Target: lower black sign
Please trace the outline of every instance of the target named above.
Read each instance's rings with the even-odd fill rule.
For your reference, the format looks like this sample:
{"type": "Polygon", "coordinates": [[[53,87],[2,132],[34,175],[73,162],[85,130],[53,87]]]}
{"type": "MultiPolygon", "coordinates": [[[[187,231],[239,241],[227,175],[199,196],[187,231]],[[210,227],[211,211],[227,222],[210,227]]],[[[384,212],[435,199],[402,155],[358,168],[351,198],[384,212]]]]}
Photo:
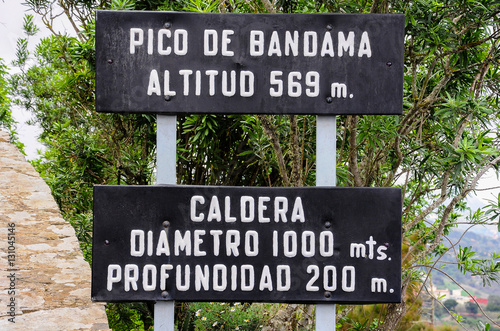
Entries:
{"type": "Polygon", "coordinates": [[[337,188],[333,187],[277,188],[191,186],[95,186],[94,191],[94,226],[92,282],[92,300],[97,301],[155,301],[168,300],[191,301],[217,301],[375,303],[401,302],[401,191],[397,188],[337,188]]]}

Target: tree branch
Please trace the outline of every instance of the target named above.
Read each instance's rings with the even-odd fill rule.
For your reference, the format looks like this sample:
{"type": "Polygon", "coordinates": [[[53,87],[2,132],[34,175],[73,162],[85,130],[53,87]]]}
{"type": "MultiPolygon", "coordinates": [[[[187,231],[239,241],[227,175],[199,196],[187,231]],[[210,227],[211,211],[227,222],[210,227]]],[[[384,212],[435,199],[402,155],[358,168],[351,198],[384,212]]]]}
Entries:
{"type": "Polygon", "coordinates": [[[290,186],[290,181],[286,171],[286,167],[282,150],[280,145],[279,138],[276,132],[277,128],[270,121],[268,116],[264,115],[256,115],[261,123],[264,130],[269,139],[275,153],[277,160],[280,172],[285,186],[290,186]]]}
{"type": "Polygon", "coordinates": [[[358,116],[350,116],[347,118],[351,119],[348,122],[350,135],[349,138],[349,169],[353,177],[353,182],[355,187],[361,187],[363,183],[360,175],[357,158],[357,130],[358,116]]]}

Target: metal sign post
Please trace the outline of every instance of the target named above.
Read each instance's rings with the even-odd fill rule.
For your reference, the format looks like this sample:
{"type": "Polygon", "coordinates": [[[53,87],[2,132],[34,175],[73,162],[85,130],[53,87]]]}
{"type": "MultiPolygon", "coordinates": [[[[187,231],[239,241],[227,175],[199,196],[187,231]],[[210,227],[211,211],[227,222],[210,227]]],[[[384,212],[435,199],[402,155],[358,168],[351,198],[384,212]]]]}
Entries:
{"type": "MultiPolygon", "coordinates": [[[[316,131],[316,186],[336,186],[336,116],[317,116],[316,131]]],[[[316,331],[331,331],[336,329],[336,304],[316,304],[316,331]]]]}
{"type": "MultiPolygon", "coordinates": [[[[156,172],[157,184],[176,184],[176,128],[177,116],[173,115],[157,115],[157,167],[156,172]]],[[[154,307],[154,322],[155,330],[160,331],[174,331],[175,321],[175,301],[156,301],[154,307]]]]}

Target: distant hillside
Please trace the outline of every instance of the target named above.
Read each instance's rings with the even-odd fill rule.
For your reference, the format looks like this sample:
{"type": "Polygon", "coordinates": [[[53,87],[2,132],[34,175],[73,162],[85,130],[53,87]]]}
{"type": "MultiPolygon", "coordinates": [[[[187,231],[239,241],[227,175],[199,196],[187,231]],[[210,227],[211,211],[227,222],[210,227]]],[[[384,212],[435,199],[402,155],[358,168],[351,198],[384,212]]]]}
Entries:
{"type": "MultiPolygon", "coordinates": [[[[471,246],[473,251],[476,252],[479,258],[485,258],[491,255],[492,252],[500,252],[500,240],[499,235],[489,231],[484,231],[485,235],[469,231],[462,237],[463,231],[452,231],[448,237],[452,243],[459,243],[456,247],[458,251],[458,245],[465,247],[471,246]]],[[[487,298],[490,294],[500,295],[500,283],[492,283],[491,286],[483,286],[482,279],[478,276],[473,276],[468,273],[464,275],[458,268],[456,264],[452,265],[448,264],[441,269],[453,278],[470,292],[479,298],[487,298]]],[[[432,275],[432,281],[434,285],[440,289],[448,288],[449,289],[458,289],[459,287],[443,274],[435,270],[432,275]]],[[[439,261],[456,262],[453,251],[449,250],[439,261]]],[[[449,243],[444,244],[449,247],[449,243]]]]}

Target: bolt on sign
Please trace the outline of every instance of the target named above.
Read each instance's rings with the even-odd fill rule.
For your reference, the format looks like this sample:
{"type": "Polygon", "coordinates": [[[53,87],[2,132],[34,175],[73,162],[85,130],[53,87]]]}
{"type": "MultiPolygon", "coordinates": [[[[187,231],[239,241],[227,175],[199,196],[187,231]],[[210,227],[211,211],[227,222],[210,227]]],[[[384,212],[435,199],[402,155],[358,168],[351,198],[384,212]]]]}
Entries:
{"type": "Polygon", "coordinates": [[[147,113],[191,113],[346,114],[402,114],[404,15],[390,14],[209,14],[166,12],[137,12],[97,11],[96,28],[96,107],[98,112],[147,113]]]}
{"type": "Polygon", "coordinates": [[[347,188],[325,187],[282,188],[191,186],[95,186],[92,281],[92,300],[97,301],[156,301],[169,300],[192,301],[235,301],[333,303],[395,303],[401,300],[401,190],[397,188],[347,188]]]}

